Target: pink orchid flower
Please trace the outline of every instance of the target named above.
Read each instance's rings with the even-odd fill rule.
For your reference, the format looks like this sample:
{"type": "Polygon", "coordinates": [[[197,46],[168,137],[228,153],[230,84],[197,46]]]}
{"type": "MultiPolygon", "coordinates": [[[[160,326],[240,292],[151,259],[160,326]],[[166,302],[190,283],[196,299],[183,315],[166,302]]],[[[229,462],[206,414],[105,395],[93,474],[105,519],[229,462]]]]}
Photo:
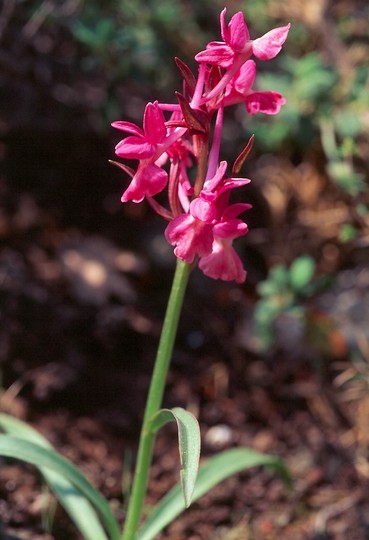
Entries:
{"type": "Polygon", "coordinates": [[[274,58],[280,51],[287,37],[290,25],[273,29],[256,40],[250,40],[250,34],[242,12],[234,14],[227,27],[225,18],[226,16],[226,8],[224,8],[220,15],[221,34],[223,41],[215,41],[211,42],[206,46],[206,50],[202,51],[195,56],[196,60],[201,63],[206,63],[224,68],[229,68],[235,64],[239,57],[243,57],[244,62],[253,54],[260,60],[266,60],[274,58]]]}
{"type": "Polygon", "coordinates": [[[207,180],[199,196],[191,201],[188,213],[176,216],[166,228],[165,235],[170,244],[176,246],[174,252],[177,257],[191,264],[197,255],[200,259],[200,266],[206,275],[219,279],[243,281],[246,276],[241,261],[231,245],[234,239],[247,233],[248,229],[246,224],[236,217],[242,212],[250,208],[249,204],[236,204],[228,207],[229,191],[233,189],[249,183],[249,179],[242,179],[224,178],[227,163],[223,161],[212,179],[207,180]]]}
{"type": "Polygon", "coordinates": [[[129,186],[122,196],[122,202],[126,202],[131,200],[136,203],[141,202],[145,196],[151,196],[155,195],[164,189],[168,180],[168,173],[158,165],[153,162],[159,145],[164,142],[167,132],[164,115],[159,106],[157,100],[154,103],[148,103],[145,108],[143,120],[143,130],[139,127],[131,122],[121,121],[114,122],[112,126],[122,131],[133,134],[120,141],[116,146],[115,151],[118,156],[128,159],[138,159],[140,162],[136,173],[133,177],[129,186]]]}
{"type": "MultiPolygon", "coordinates": [[[[116,154],[121,158],[138,160],[138,165],[133,170],[129,165],[113,162],[131,177],[131,181],[121,198],[122,202],[132,201],[139,204],[145,197],[155,212],[169,222],[165,231],[166,240],[173,246],[176,257],[190,264],[197,258],[201,270],[211,278],[242,283],[247,276],[241,261],[233,247],[234,240],[248,232],[248,226],[238,217],[251,206],[245,203],[229,204],[231,191],[250,182],[247,178],[230,178],[226,177],[227,163],[219,160],[225,107],[243,102],[249,114],[260,112],[267,114],[277,114],[286,100],[278,92],[253,90],[257,67],[251,55],[261,60],[272,59],[279,53],[287,37],[290,25],[274,29],[252,41],[242,11],[235,14],[227,25],[225,8],[220,15],[221,34],[223,41],[212,41],[195,58],[200,63],[197,79],[183,62],[177,61],[184,81],[183,94],[176,92],[178,103],[148,103],[145,109],[142,128],[130,122],[121,121],[111,124],[128,135],[116,145],[116,154]],[[166,188],[166,204],[154,197],[166,188]],[[172,114],[167,121],[164,112],[172,114]],[[197,167],[196,176],[192,169],[197,167]]],[[[238,174],[252,146],[252,138],[237,158],[233,166],[234,174],[238,174]]]]}
{"type": "Polygon", "coordinates": [[[131,122],[123,121],[112,122],[112,126],[122,131],[133,134],[132,136],[125,138],[116,145],[115,149],[115,153],[120,157],[128,159],[144,159],[152,157],[155,153],[159,144],[163,142],[167,134],[167,129],[165,123],[165,117],[156,100],[154,103],[148,103],[145,108],[143,120],[143,130],[139,127],[131,122]]]}
{"type": "Polygon", "coordinates": [[[247,234],[248,230],[247,224],[236,218],[239,214],[250,208],[249,204],[238,203],[230,206],[225,209],[221,217],[221,220],[214,225],[213,230],[213,243],[211,253],[200,258],[199,267],[203,272],[207,276],[214,279],[221,279],[225,281],[236,281],[238,284],[244,282],[247,274],[243,267],[242,261],[234,249],[232,245],[234,239],[247,234]]]}
{"type": "Polygon", "coordinates": [[[279,113],[280,109],[286,102],[285,98],[279,93],[271,91],[262,91],[258,92],[251,90],[256,76],[256,63],[252,60],[247,60],[241,67],[230,82],[226,87],[224,97],[224,105],[226,106],[238,103],[243,102],[249,114],[253,115],[259,112],[272,115],[279,113]]]}
{"type": "Polygon", "coordinates": [[[209,64],[226,70],[223,76],[216,86],[207,94],[204,102],[211,100],[222,92],[234,75],[240,68],[252,55],[261,60],[268,60],[274,58],[280,51],[288,35],[290,24],[285,26],[276,28],[268,32],[261,37],[255,40],[250,40],[250,34],[242,12],[235,13],[227,26],[225,18],[226,16],[226,8],[224,8],[220,16],[221,34],[224,41],[220,42],[216,41],[211,42],[207,45],[205,50],[197,54],[195,58],[200,64],[209,64]]]}

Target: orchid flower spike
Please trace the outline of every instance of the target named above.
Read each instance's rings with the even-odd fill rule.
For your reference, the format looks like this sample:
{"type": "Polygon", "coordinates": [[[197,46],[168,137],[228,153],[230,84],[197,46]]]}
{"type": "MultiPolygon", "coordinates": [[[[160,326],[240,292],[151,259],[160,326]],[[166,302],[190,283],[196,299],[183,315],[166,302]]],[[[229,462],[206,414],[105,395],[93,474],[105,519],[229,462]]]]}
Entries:
{"type": "Polygon", "coordinates": [[[244,103],[247,113],[254,114],[260,112],[271,115],[277,114],[286,101],[282,95],[272,91],[255,91],[256,64],[252,56],[260,60],[270,60],[279,53],[287,37],[290,25],[273,29],[259,38],[252,40],[244,17],[241,11],[232,16],[227,25],[225,8],[220,15],[221,36],[223,41],[212,41],[195,58],[200,65],[197,79],[188,66],[177,60],[184,81],[183,93],[176,93],[176,103],[149,102],[145,108],[142,128],[132,122],[124,121],[113,122],[113,127],[127,134],[116,146],[115,151],[118,157],[128,160],[138,160],[137,166],[113,162],[130,177],[130,181],[121,198],[122,202],[132,201],[137,204],[145,199],[158,214],[169,222],[165,230],[165,238],[173,246],[176,257],[190,264],[196,261],[204,274],[214,279],[231,280],[241,283],[247,278],[241,259],[233,247],[234,240],[248,233],[248,226],[239,216],[252,206],[245,202],[230,204],[230,198],[234,189],[243,187],[251,181],[247,178],[239,178],[240,171],[252,147],[253,135],[232,166],[232,177],[227,177],[228,162],[220,160],[221,143],[225,109],[233,104],[244,103]],[[154,198],[166,189],[166,197],[154,198]]]}

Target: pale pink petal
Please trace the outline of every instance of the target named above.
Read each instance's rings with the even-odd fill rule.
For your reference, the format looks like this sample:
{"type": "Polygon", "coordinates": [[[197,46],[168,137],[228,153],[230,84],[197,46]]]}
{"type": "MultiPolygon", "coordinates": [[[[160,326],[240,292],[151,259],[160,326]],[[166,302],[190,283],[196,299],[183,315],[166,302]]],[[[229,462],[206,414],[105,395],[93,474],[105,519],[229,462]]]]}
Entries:
{"type": "Polygon", "coordinates": [[[287,38],[288,33],[290,28],[290,24],[283,27],[276,28],[268,32],[261,37],[255,40],[253,40],[252,45],[253,54],[260,60],[268,60],[274,58],[280,51],[283,45],[287,38]]]}
{"type": "Polygon", "coordinates": [[[254,92],[248,95],[245,99],[245,105],[247,110],[249,114],[253,115],[259,113],[259,112],[267,114],[272,115],[278,114],[281,108],[286,102],[285,98],[281,94],[271,91],[266,92],[254,92]]]}

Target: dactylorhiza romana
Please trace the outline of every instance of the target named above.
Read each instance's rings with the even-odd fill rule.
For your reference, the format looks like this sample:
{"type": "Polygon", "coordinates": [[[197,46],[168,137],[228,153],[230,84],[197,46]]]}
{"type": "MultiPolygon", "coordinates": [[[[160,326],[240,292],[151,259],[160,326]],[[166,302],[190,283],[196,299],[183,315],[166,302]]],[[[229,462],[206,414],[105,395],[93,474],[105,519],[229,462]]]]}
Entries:
{"type": "Polygon", "coordinates": [[[253,115],[259,113],[276,115],[285,103],[284,97],[275,91],[253,91],[256,74],[256,64],[252,57],[262,60],[270,60],[279,53],[287,37],[290,25],[276,28],[252,41],[242,12],[237,13],[226,24],[226,8],[220,14],[220,21],[222,41],[212,41],[194,57],[198,64],[197,79],[185,63],[176,59],[183,78],[183,91],[176,93],[176,103],[149,102],[145,108],[142,128],[130,122],[124,121],[113,122],[112,126],[130,135],[117,144],[115,151],[120,158],[139,160],[135,170],[122,163],[114,162],[130,176],[131,182],[122,195],[122,202],[132,201],[137,204],[146,199],[156,212],[169,222],[165,230],[165,238],[173,246],[176,257],[190,264],[197,260],[199,267],[208,277],[241,283],[246,279],[246,272],[238,255],[232,246],[233,240],[248,233],[247,225],[239,216],[251,207],[247,202],[230,204],[230,192],[249,183],[249,179],[237,176],[252,144],[252,138],[235,161],[229,177],[227,161],[219,161],[224,114],[224,108],[243,102],[247,114],[253,115]],[[167,189],[167,208],[157,202],[154,196],[167,189]],[[196,175],[190,175],[189,171],[196,167],[196,175]]]}

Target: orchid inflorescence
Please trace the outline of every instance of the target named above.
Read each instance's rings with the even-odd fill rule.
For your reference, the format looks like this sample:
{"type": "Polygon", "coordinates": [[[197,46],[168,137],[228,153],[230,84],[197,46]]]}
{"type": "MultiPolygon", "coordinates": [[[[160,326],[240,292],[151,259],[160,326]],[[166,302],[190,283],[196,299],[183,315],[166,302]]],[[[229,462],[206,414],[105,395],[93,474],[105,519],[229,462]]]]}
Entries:
{"type": "Polygon", "coordinates": [[[188,66],[176,58],[176,62],[183,78],[183,92],[176,92],[177,104],[168,104],[155,101],[146,105],[143,118],[143,129],[128,121],[115,121],[112,126],[130,135],[118,143],[115,150],[117,157],[139,161],[136,171],[123,163],[114,162],[132,178],[130,184],[121,197],[122,202],[132,201],[139,204],[145,198],[157,213],[169,222],[165,231],[166,240],[175,247],[174,253],[178,258],[190,264],[198,257],[200,270],[213,279],[233,280],[241,284],[246,278],[246,272],[238,255],[232,246],[233,240],[246,234],[248,230],[247,224],[238,217],[252,206],[246,203],[229,204],[231,190],[248,184],[251,180],[237,177],[252,145],[253,136],[233,164],[231,177],[227,177],[228,162],[219,160],[220,147],[225,107],[243,102],[247,112],[252,115],[260,112],[273,115],[278,113],[286,101],[281,94],[271,91],[254,91],[253,86],[256,74],[256,64],[252,56],[260,60],[270,60],[279,53],[287,37],[290,25],[275,28],[256,40],[252,41],[242,12],[236,13],[226,25],[226,7],[220,14],[221,34],[223,41],[210,42],[195,58],[199,65],[197,80],[188,66]],[[168,209],[159,203],[154,196],[168,188],[168,209]],[[196,174],[191,173],[195,164],[196,174]]]}

